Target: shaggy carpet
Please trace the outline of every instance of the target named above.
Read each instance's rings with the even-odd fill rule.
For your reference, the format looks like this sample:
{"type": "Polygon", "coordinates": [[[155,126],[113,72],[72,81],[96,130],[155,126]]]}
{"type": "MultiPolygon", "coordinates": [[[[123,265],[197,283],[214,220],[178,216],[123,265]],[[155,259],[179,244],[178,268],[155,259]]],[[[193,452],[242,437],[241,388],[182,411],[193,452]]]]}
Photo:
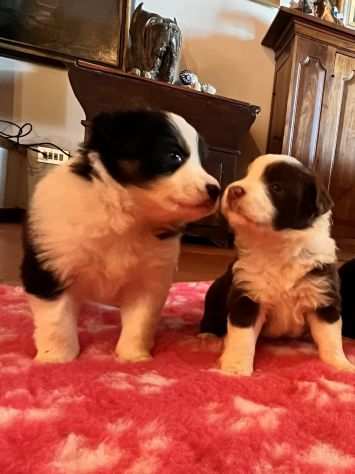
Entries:
{"type": "MultiPolygon", "coordinates": [[[[197,324],[202,312],[206,283],[175,284],[172,288],[158,332],[153,361],[136,364],[120,364],[112,354],[118,333],[117,311],[112,308],[91,305],[84,308],[79,323],[82,352],[78,360],[67,364],[41,365],[32,361],[35,352],[32,340],[33,329],[31,315],[21,288],[0,286],[0,474],[126,474],[293,473],[355,473],[355,375],[337,372],[321,363],[312,344],[307,342],[262,342],[257,346],[255,374],[250,378],[223,375],[214,367],[222,346],[218,340],[200,340],[196,338],[197,324]]],[[[355,344],[348,341],[345,345],[348,355],[355,359],[355,344]]]]}

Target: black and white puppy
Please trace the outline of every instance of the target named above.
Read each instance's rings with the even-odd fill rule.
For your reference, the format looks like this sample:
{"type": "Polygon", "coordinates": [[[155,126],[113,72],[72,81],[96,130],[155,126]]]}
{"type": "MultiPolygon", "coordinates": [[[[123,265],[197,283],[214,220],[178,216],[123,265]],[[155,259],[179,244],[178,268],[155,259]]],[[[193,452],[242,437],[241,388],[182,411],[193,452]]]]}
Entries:
{"type": "Polygon", "coordinates": [[[34,317],[37,360],[45,362],[63,362],[72,360],[78,355],[77,314],[81,302],[88,300],[121,306],[122,332],[115,351],[120,359],[126,361],[138,361],[149,358],[153,343],[154,327],[170,286],[178,259],[181,228],[187,223],[212,213],[215,209],[220,191],[219,183],[204,170],[201,164],[204,150],[203,142],[197,131],[181,117],[170,113],[147,111],[133,111],[100,115],[93,120],[90,139],[77,157],[46,175],[36,188],[30,207],[24,246],[25,253],[22,268],[22,276],[34,317]]]}
{"type": "Polygon", "coordinates": [[[200,332],[226,336],[220,364],[222,370],[244,375],[252,374],[256,341],[260,333],[270,337],[290,336],[295,337],[300,336],[309,329],[318,347],[321,360],[336,368],[353,371],[355,367],[349,362],[343,352],[341,332],[340,303],[336,262],[336,244],[330,236],[331,200],[328,194],[318,183],[314,175],[294,158],[283,155],[266,155],[258,158],[251,165],[245,178],[228,185],[222,200],[222,211],[234,231],[238,257],[225,274],[214,282],[206,295],[205,310],[200,332]]]}

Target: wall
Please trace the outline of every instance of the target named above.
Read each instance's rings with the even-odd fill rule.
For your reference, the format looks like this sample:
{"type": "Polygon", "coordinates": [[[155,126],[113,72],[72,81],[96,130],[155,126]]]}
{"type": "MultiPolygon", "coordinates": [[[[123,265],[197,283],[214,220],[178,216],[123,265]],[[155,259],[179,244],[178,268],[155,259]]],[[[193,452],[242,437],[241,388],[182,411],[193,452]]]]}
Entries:
{"type": "MultiPolygon", "coordinates": [[[[84,114],[73,93],[65,70],[22,62],[0,57],[0,118],[7,119],[19,124],[30,122],[33,126],[33,133],[21,141],[22,143],[47,142],[52,142],[70,151],[74,151],[83,139],[84,129],[80,122],[84,118],[84,114]]],[[[1,206],[10,207],[26,207],[34,185],[50,165],[44,165],[37,162],[33,154],[28,161],[26,155],[12,149],[8,151],[7,159],[2,155],[0,166],[0,181],[7,186],[2,186],[2,201],[1,206]]]]}
{"type": "MultiPolygon", "coordinates": [[[[203,79],[215,85],[220,94],[261,106],[262,111],[251,131],[260,153],[265,149],[270,108],[273,76],[273,60],[272,53],[261,46],[260,41],[276,13],[276,9],[246,0],[146,0],[144,4],[146,8],[168,16],[176,16],[183,31],[184,41],[181,67],[188,67],[196,71],[203,79]]],[[[53,141],[72,151],[83,138],[83,129],[80,123],[83,113],[71,90],[66,71],[0,58],[0,118],[9,118],[19,122],[30,121],[34,126],[33,139],[48,140],[53,141]]]]}
{"type": "Polygon", "coordinates": [[[52,141],[70,150],[74,150],[83,138],[83,128],[80,121],[84,118],[84,114],[71,89],[66,70],[36,65],[4,58],[0,58],[0,118],[7,118],[19,123],[29,122],[33,124],[33,134],[26,141],[52,141]]]}
{"type": "Polygon", "coordinates": [[[144,0],[144,6],[147,10],[154,11],[166,16],[176,17],[183,33],[182,68],[187,67],[193,70],[205,81],[212,83],[221,95],[252,103],[261,107],[261,111],[255,123],[251,132],[260,153],[265,151],[271,102],[274,67],[273,52],[261,46],[261,41],[278,9],[247,0],[189,0],[144,0]]]}

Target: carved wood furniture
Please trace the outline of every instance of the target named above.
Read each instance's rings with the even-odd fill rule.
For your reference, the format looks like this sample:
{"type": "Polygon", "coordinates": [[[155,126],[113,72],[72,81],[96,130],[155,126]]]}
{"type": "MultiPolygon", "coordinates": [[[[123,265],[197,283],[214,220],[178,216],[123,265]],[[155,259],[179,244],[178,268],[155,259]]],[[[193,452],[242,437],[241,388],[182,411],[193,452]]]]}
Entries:
{"type": "MultiPolygon", "coordinates": [[[[78,65],[69,69],[69,77],[74,92],[84,110],[86,117],[84,124],[88,132],[92,117],[102,111],[109,111],[132,108],[145,107],[157,108],[177,113],[186,118],[204,137],[209,147],[209,152],[205,168],[219,180],[223,188],[230,182],[241,177],[247,164],[246,158],[239,152],[241,141],[254,121],[260,107],[218,96],[198,92],[193,90],[143,78],[121,72],[113,68],[80,61],[78,65]]],[[[212,216],[187,227],[187,235],[204,240],[208,243],[214,243],[221,246],[228,246],[231,240],[231,236],[223,219],[217,216],[212,216]]]]}
{"type": "Polygon", "coordinates": [[[317,170],[330,191],[335,203],[334,214],[334,231],[337,238],[355,238],[355,31],[319,19],[287,8],[281,8],[261,44],[274,49],[276,61],[272,107],[268,143],[268,151],[272,153],[284,153],[293,155],[309,166],[317,170]]]}

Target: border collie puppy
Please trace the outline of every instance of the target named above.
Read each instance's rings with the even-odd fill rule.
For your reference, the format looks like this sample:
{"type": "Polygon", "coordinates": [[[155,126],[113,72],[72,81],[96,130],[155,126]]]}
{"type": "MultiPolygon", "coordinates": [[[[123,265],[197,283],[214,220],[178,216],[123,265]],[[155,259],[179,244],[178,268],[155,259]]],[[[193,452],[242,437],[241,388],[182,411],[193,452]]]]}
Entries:
{"type": "Polygon", "coordinates": [[[339,270],[340,280],[340,288],[342,308],[342,314],[343,326],[342,330],[343,336],[355,339],[355,299],[354,295],[355,289],[355,258],[347,262],[341,266],[339,270]]]}
{"type": "Polygon", "coordinates": [[[259,334],[271,337],[299,337],[309,329],[318,349],[321,360],[335,368],[353,371],[355,367],[347,359],[343,352],[341,332],[340,303],[336,265],[336,244],[330,236],[331,200],[328,194],[318,183],[314,175],[294,158],[283,155],[266,155],[258,158],[251,165],[245,178],[228,185],[222,200],[222,211],[234,231],[238,257],[223,276],[216,280],[210,288],[206,297],[204,316],[201,325],[201,332],[222,336],[226,334],[223,353],[220,359],[221,370],[243,375],[252,375],[255,347],[259,334]]]}
{"type": "Polygon", "coordinates": [[[147,111],[130,111],[99,115],[93,121],[90,139],[77,157],[46,175],[37,186],[31,202],[25,235],[22,277],[34,317],[35,329],[34,337],[37,350],[37,360],[45,362],[63,362],[73,360],[79,353],[77,326],[77,315],[81,302],[88,300],[121,306],[122,332],[115,351],[122,361],[139,361],[149,358],[153,343],[154,327],[169,290],[178,259],[181,229],[187,223],[201,218],[214,212],[220,191],[219,183],[204,170],[201,164],[204,151],[203,141],[194,128],[181,117],[170,113],[147,111]]]}

